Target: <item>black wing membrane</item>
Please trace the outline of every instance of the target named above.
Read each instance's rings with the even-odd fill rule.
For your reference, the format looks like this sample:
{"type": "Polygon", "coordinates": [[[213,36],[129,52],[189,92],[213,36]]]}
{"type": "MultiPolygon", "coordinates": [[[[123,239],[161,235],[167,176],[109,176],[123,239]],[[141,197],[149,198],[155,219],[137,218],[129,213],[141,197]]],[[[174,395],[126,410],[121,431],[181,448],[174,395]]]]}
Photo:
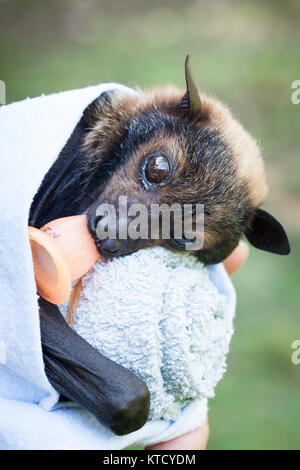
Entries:
{"type": "Polygon", "coordinates": [[[115,433],[119,435],[127,434],[136,430],[145,424],[149,411],[149,392],[144,382],[125,368],[102,355],[81,337],[66,323],[57,306],[50,303],[40,298],[39,303],[42,346],[46,374],[51,384],[66,397],[80,404],[89,411],[100,421],[106,425],[115,433]]]}

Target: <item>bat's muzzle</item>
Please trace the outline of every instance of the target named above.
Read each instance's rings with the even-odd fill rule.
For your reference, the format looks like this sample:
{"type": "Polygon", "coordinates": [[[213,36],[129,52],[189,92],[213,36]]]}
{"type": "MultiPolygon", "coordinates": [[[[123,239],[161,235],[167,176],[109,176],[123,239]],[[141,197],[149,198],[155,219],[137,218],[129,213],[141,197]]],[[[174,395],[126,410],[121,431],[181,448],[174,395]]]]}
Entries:
{"type": "Polygon", "coordinates": [[[128,225],[132,218],[123,219],[123,228],[126,228],[125,232],[126,236],[120,236],[119,225],[119,218],[116,219],[117,223],[110,232],[108,217],[104,216],[98,216],[95,214],[91,214],[88,225],[90,233],[94,239],[98,251],[103,258],[114,258],[130,254],[142,248],[145,248],[147,244],[146,240],[130,238],[127,229],[128,225]]]}
{"type": "Polygon", "coordinates": [[[129,245],[127,240],[113,239],[107,238],[107,239],[99,241],[97,245],[99,253],[105,258],[113,258],[127,255],[133,252],[138,248],[129,245]]]}

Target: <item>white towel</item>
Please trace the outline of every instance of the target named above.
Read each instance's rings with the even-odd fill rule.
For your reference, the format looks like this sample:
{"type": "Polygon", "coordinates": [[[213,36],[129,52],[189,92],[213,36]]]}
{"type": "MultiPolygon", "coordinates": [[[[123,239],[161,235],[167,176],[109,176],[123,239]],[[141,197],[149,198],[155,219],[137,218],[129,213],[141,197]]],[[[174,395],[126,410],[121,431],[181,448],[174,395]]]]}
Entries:
{"type": "MultiPolygon", "coordinates": [[[[92,415],[76,405],[57,405],[58,394],[49,383],[44,371],[40,338],[38,309],[31,254],[27,232],[27,221],[31,202],[45,174],[60,152],[78,121],[84,108],[103,91],[117,89],[126,93],[133,93],[130,89],[112,83],[96,86],[30,99],[0,107],[0,170],[1,174],[0,197],[0,213],[1,221],[0,244],[1,257],[0,272],[0,447],[6,449],[118,449],[137,442],[142,445],[167,439],[196,428],[204,421],[207,407],[205,400],[194,401],[185,407],[173,423],[162,419],[149,421],[143,428],[127,436],[117,437],[98,423],[92,415]]],[[[220,293],[226,296],[229,309],[233,317],[235,299],[233,288],[222,266],[212,266],[210,270],[210,276],[220,293]]]]}
{"type": "MultiPolygon", "coordinates": [[[[131,255],[113,260],[106,263],[99,261],[82,280],[83,288],[75,317],[75,330],[104,355],[134,372],[148,385],[151,399],[149,419],[175,420],[183,407],[193,399],[205,400],[214,396],[214,387],[223,375],[225,368],[225,360],[232,333],[232,310],[227,304],[225,296],[221,295],[209,277],[210,269],[206,267],[190,254],[175,254],[163,247],[157,247],[138,251],[131,255]]],[[[66,315],[67,302],[60,310],[66,315]]]]}

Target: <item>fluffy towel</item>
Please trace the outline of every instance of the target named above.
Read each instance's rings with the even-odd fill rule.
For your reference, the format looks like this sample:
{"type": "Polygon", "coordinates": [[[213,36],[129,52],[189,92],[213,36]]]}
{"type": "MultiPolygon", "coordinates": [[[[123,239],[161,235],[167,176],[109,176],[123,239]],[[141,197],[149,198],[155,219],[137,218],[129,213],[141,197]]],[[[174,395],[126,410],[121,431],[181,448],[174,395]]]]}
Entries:
{"type": "MultiPolygon", "coordinates": [[[[67,141],[79,119],[84,108],[103,91],[117,89],[125,93],[133,93],[130,89],[114,84],[106,84],[30,99],[0,107],[0,172],[1,176],[0,195],[0,215],[1,221],[0,244],[1,257],[0,270],[0,448],[7,449],[112,449],[123,448],[133,443],[146,444],[171,438],[198,427],[205,417],[206,405],[203,400],[194,400],[184,408],[174,422],[161,419],[148,422],[142,429],[127,436],[117,437],[97,422],[92,415],[77,405],[68,403],[63,405],[58,403],[58,394],[49,383],[44,371],[40,337],[38,308],[32,261],[27,231],[27,223],[30,205],[43,177],[67,141]]],[[[232,316],[235,302],[233,288],[222,266],[217,265],[209,268],[209,274],[220,293],[225,295],[232,316]]]]}
{"type": "MultiPolygon", "coordinates": [[[[134,372],[147,383],[151,397],[150,418],[172,420],[176,418],[185,404],[192,399],[205,399],[214,396],[214,387],[224,373],[225,359],[232,333],[232,312],[226,301],[209,278],[209,270],[193,256],[186,254],[175,254],[162,247],[157,247],[140,251],[129,256],[105,263],[99,261],[83,279],[83,290],[75,317],[75,330],[98,350],[106,356],[134,372]]],[[[67,302],[61,310],[66,314],[67,302]]]]}

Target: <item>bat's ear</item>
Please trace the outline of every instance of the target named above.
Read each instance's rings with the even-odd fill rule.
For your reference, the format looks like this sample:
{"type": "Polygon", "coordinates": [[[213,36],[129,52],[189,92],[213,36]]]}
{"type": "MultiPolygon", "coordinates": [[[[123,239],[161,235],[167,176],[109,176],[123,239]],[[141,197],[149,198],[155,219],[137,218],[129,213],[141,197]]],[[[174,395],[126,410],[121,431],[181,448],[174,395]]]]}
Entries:
{"type": "Polygon", "coordinates": [[[187,55],[185,62],[185,70],[186,86],[187,90],[181,101],[180,100],[179,106],[182,111],[186,116],[191,118],[197,116],[201,113],[201,102],[199,94],[196,86],[193,81],[190,70],[189,63],[189,55],[187,55]]]}
{"type": "Polygon", "coordinates": [[[86,127],[90,127],[92,125],[106,113],[112,110],[113,104],[113,96],[115,92],[112,89],[111,91],[103,92],[86,107],[83,113],[82,119],[84,120],[86,127]]]}
{"type": "Polygon", "coordinates": [[[249,242],[256,248],[278,254],[285,255],[290,254],[290,247],[287,235],[281,224],[269,213],[261,209],[256,209],[253,220],[250,228],[246,230],[245,234],[249,242]]]}

